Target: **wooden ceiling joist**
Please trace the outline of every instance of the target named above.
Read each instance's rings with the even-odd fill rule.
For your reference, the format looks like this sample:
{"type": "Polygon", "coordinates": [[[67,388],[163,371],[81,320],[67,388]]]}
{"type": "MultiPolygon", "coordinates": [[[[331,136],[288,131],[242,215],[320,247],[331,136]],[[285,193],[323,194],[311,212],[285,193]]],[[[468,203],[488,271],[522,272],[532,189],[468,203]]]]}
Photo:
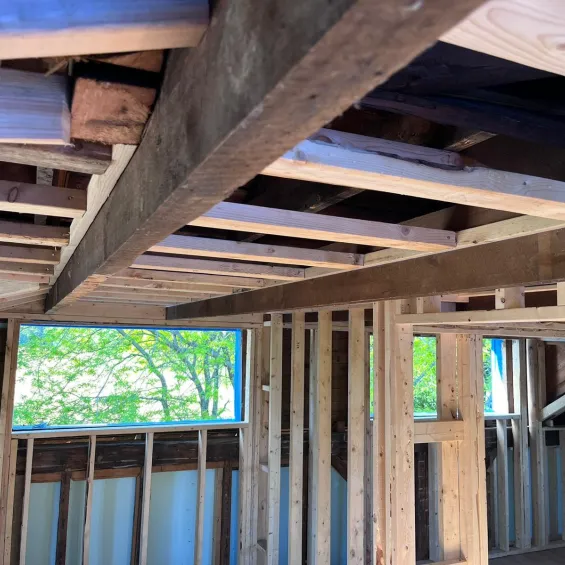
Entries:
{"type": "Polygon", "coordinates": [[[83,215],[86,209],[86,191],[76,189],[47,186],[0,180],[0,210],[12,212],[71,218],[77,218],[83,215]]]}
{"type": "Polygon", "coordinates": [[[8,243],[34,245],[53,247],[61,247],[67,245],[69,241],[69,229],[65,227],[21,223],[8,221],[0,221],[0,241],[8,243]]]}
{"type": "Polygon", "coordinates": [[[42,275],[52,275],[54,270],[53,265],[43,264],[38,264],[13,261],[4,259],[0,261],[0,279],[2,279],[5,274],[12,274],[17,275],[21,274],[42,275]]]}
{"type": "Polygon", "coordinates": [[[322,215],[223,202],[215,206],[200,217],[189,223],[194,226],[258,233],[309,239],[366,245],[428,251],[434,251],[455,247],[456,243],[455,233],[449,231],[415,227],[322,215]]]}
{"type": "Polygon", "coordinates": [[[332,307],[386,300],[469,292],[478,290],[554,282],[565,280],[565,229],[468,248],[457,249],[450,252],[407,260],[390,264],[360,269],[278,286],[206,300],[169,309],[168,316],[172,319],[267,312],[288,311],[313,308],[332,307]]]}
{"type": "Polygon", "coordinates": [[[261,261],[280,264],[313,266],[346,270],[357,268],[363,264],[362,255],[322,250],[260,244],[178,235],[171,235],[158,245],[151,247],[148,251],[158,253],[164,253],[176,255],[185,255],[247,261],[261,261]]]}
{"type": "Polygon", "coordinates": [[[28,246],[14,245],[4,245],[0,244],[0,261],[12,261],[26,263],[46,264],[55,265],[60,261],[60,250],[53,248],[37,248],[28,246]]]}
{"type": "Polygon", "coordinates": [[[560,39],[563,35],[563,28],[565,24],[565,6],[558,0],[489,0],[458,25],[442,36],[441,40],[463,47],[532,67],[541,69],[565,76],[565,57],[560,39]]]}
{"type": "Polygon", "coordinates": [[[136,278],[123,278],[113,277],[106,280],[106,282],[97,288],[107,290],[112,288],[129,289],[152,290],[168,292],[187,293],[207,293],[211,295],[221,295],[229,293],[233,290],[241,287],[187,283],[183,283],[164,281],[155,281],[136,278]]]}
{"type": "Polygon", "coordinates": [[[76,140],[71,145],[61,146],[56,146],[0,143],[0,161],[5,162],[16,163],[82,173],[101,175],[107,170],[112,161],[112,147],[104,145],[76,140]]]}
{"type": "Polygon", "coordinates": [[[261,264],[241,263],[183,258],[144,254],[135,260],[131,266],[140,269],[145,268],[155,270],[175,271],[189,273],[196,273],[250,277],[256,277],[266,279],[282,281],[290,281],[304,278],[304,270],[299,268],[283,267],[277,267],[261,264]]]}
{"type": "Polygon", "coordinates": [[[159,99],[138,150],[50,292],[45,306],[49,312],[86,295],[116,272],[131,265],[145,251],[228,197],[289,149],[341,113],[370,90],[380,84],[478,6],[482,0],[437,0],[419,5],[417,10],[407,10],[395,0],[346,0],[328,6],[327,0],[279,0],[275,3],[219,2],[215,7],[214,22],[196,49],[171,54],[159,99]]]}
{"type": "Polygon", "coordinates": [[[134,0],[105,0],[92,3],[84,3],[71,0],[49,0],[41,3],[41,9],[33,9],[26,0],[11,0],[3,9],[0,19],[0,59],[14,59],[40,57],[53,57],[100,53],[109,53],[197,46],[208,24],[208,2],[204,0],[145,0],[141,2],[134,0]]]}
{"type": "MultiPolygon", "coordinates": [[[[64,76],[45,76],[41,74],[2,68],[0,72],[0,143],[20,143],[62,145],[68,144],[70,140],[70,114],[67,101],[67,84],[64,76]]],[[[0,16],[0,24],[5,16],[4,11],[5,5],[0,16]]],[[[4,34],[2,29],[0,33],[0,43],[4,34]]],[[[37,11],[38,16],[42,13],[42,9],[37,11]]],[[[4,58],[0,54],[0,60],[4,58]]]]}
{"type": "Polygon", "coordinates": [[[107,290],[98,290],[90,294],[88,298],[111,299],[121,300],[120,299],[143,302],[143,301],[148,300],[159,302],[180,303],[184,301],[189,301],[193,299],[202,299],[209,298],[213,295],[203,293],[183,296],[179,294],[172,294],[164,292],[139,292],[131,290],[125,292],[121,292],[114,290],[107,290]]]}
{"type": "Polygon", "coordinates": [[[265,169],[262,174],[300,180],[333,184],[462,204],[560,220],[565,220],[565,183],[526,175],[477,167],[466,167],[460,170],[443,169],[359,149],[362,138],[369,147],[370,139],[356,135],[324,130],[323,135],[317,134],[314,141],[307,139],[265,169]],[[352,148],[350,138],[355,141],[356,147],[352,148]]]}

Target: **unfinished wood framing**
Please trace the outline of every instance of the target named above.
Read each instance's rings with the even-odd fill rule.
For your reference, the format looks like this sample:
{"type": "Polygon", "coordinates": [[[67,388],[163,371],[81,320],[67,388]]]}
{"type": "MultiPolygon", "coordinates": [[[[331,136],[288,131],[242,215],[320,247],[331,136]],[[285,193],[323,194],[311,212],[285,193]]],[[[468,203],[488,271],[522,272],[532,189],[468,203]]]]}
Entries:
{"type": "Polygon", "coordinates": [[[153,455],[154,433],[149,431],[146,435],[145,452],[145,458],[143,470],[142,508],[141,513],[140,543],[139,560],[139,565],[147,565],[148,557],[149,512],[150,512],[151,489],[152,467],[153,455]]]}
{"type": "Polygon", "coordinates": [[[94,482],[96,455],[96,435],[91,435],[89,439],[89,452],[88,467],[86,483],[86,494],[85,511],[83,533],[82,561],[83,565],[89,565],[90,561],[90,546],[92,511],[94,491],[94,482]]]}
{"type": "Polygon", "coordinates": [[[25,565],[26,561],[26,556],[28,533],[28,524],[31,489],[31,481],[34,443],[34,439],[28,439],[26,449],[26,461],[24,481],[24,494],[22,506],[22,516],[20,540],[20,548],[19,561],[20,565],[25,565]]]}
{"type": "Polygon", "coordinates": [[[204,521],[206,478],[207,439],[207,430],[200,430],[198,433],[198,467],[197,472],[198,476],[197,483],[196,516],[196,521],[194,543],[194,565],[203,565],[204,533],[204,521]]]}
{"type": "Polygon", "coordinates": [[[289,482],[289,496],[288,559],[289,565],[302,565],[303,511],[304,416],[305,340],[305,314],[301,312],[295,312],[292,318],[292,336],[290,422],[289,482]]]}
{"type": "Polygon", "coordinates": [[[2,486],[4,492],[6,492],[6,511],[3,515],[5,522],[5,529],[3,537],[3,563],[7,564],[11,563],[12,539],[14,532],[14,509],[15,495],[16,469],[19,440],[12,440],[9,456],[9,469],[7,477],[3,477],[2,486]]]}

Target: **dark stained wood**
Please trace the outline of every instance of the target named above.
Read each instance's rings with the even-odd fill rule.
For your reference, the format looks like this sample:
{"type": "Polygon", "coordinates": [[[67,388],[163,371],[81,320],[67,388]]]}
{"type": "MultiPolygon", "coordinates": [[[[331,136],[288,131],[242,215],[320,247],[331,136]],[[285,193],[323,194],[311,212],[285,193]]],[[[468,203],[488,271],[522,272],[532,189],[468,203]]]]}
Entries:
{"type": "MultiPolygon", "coordinates": [[[[71,146],[59,146],[12,144],[0,144],[0,161],[45,167],[89,174],[102,174],[106,171],[112,160],[112,147],[75,140],[71,146]]],[[[36,182],[33,180],[27,182],[36,182]]]]}
{"type": "Polygon", "coordinates": [[[477,6],[482,0],[438,0],[423,3],[364,0],[275,0],[268,2],[236,2],[220,0],[213,15],[213,23],[197,48],[176,53],[170,59],[158,103],[136,154],[62,273],[47,300],[48,311],[87,294],[114,272],[130,265],[137,256],[230,195],[301,140],[305,139],[399,69],[477,6]]]}
{"type": "Polygon", "coordinates": [[[226,461],[223,466],[222,483],[222,490],[221,494],[222,498],[220,526],[220,534],[219,561],[220,565],[229,565],[230,561],[230,546],[231,524],[232,494],[232,477],[233,467],[230,461],[226,461]]]}
{"type": "Polygon", "coordinates": [[[554,282],[565,280],[565,229],[551,232],[437,254],[303,281],[171,307],[167,309],[167,319],[184,319],[265,312],[290,311],[295,309],[314,308],[362,303],[385,300],[484,290],[496,288],[554,282]]]}
{"type": "Polygon", "coordinates": [[[67,532],[68,530],[69,504],[70,496],[71,474],[67,472],[63,472],[61,480],[58,516],[56,551],[55,565],[66,565],[67,532]]]}
{"type": "Polygon", "coordinates": [[[142,474],[137,474],[135,478],[135,484],[133,524],[132,537],[132,544],[130,565],[137,565],[139,561],[140,533],[141,527],[141,514],[142,492],[142,474]]]}

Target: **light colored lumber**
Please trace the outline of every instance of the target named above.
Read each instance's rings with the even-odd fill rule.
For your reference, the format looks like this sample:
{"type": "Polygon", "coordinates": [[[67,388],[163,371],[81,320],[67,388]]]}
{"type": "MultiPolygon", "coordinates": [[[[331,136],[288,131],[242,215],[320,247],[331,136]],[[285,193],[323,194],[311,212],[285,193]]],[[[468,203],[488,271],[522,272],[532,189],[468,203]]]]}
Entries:
{"type": "Polygon", "coordinates": [[[307,213],[226,202],[222,202],[198,218],[190,222],[189,225],[211,228],[240,231],[336,242],[427,251],[451,248],[456,245],[455,234],[446,230],[402,226],[384,223],[307,213]]]}
{"type": "Polygon", "coordinates": [[[43,297],[47,294],[48,290],[47,286],[44,287],[20,292],[13,295],[0,298],[0,310],[4,310],[27,304],[43,297]]]}
{"type": "Polygon", "coordinates": [[[129,268],[118,272],[108,280],[113,281],[119,279],[126,282],[146,281],[180,283],[196,283],[204,285],[215,285],[233,288],[261,288],[269,284],[266,280],[258,278],[244,277],[224,275],[215,275],[192,273],[184,273],[158,270],[129,268]]]}
{"type": "Polygon", "coordinates": [[[391,563],[392,549],[391,530],[392,532],[390,491],[392,480],[392,468],[391,464],[392,450],[392,430],[391,413],[388,408],[391,404],[391,396],[390,381],[386,372],[388,357],[386,353],[387,327],[385,315],[385,302],[378,302],[373,305],[373,380],[374,385],[373,414],[373,537],[375,556],[375,565],[391,563]]]}
{"type": "Polygon", "coordinates": [[[349,309],[348,356],[348,382],[347,479],[347,564],[352,565],[363,565],[365,560],[364,516],[365,494],[365,482],[364,473],[365,469],[364,452],[365,430],[365,337],[364,316],[365,312],[363,308],[349,309]]]}
{"type": "Polygon", "coordinates": [[[41,11],[30,9],[24,0],[13,0],[4,11],[3,17],[5,21],[0,38],[0,59],[11,59],[45,57],[61,57],[99,53],[111,53],[196,46],[205,32],[208,21],[208,3],[203,0],[190,0],[183,2],[171,0],[152,0],[111,2],[106,0],[90,5],[85,5],[74,0],[60,0],[43,2],[41,11]]]}
{"type": "Polygon", "coordinates": [[[498,531],[498,546],[501,551],[507,551],[510,549],[509,514],[509,491],[508,482],[509,470],[508,457],[507,422],[504,418],[496,420],[497,444],[497,456],[496,460],[498,505],[497,509],[498,531]]]}
{"type": "Polygon", "coordinates": [[[270,376],[269,383],[270,390],[269,399],[268,473],[268,526],[267,549],[267,565],[277,565],[279,561],[280,547],[280,499],[281,495],[280,484],[281,462],[281,426],[283,362],[283,337],[282,314],[271,314],[270,376]]]}
{"type": "Polygon", "coordinates": [[[139,565],[147,565],[148,561],[148,547],[149,525],[149,519],[151,492],[152,464],[153,456],[154,432],[147,432],[145,442],[145,455],[143,471],[142,509],[141,519],[140,536],[139,565]]]}
{"type": "Polygon", "coordinates": [[[112,149],[112,163],[102,175],[93,175],[89,182],[87,194],[86,212],[80,217],[73,220],[70,229],[69,241],[62,251],[59,264],[55,270],[55,280],[64,268],[108,197],[134,154],[136,147],[129,145],[114,145],[112,149]]]}
{"type": "Polygon", "coordinates": [[[305,361],[305,313],[296,311],[292,316],[291,386],[290,411],[289,483],[288,565],[302,565],[303,512],[303,474],[304,452],[304,393],[305,361]]]}
{"type": "Polygon", "coordinates": [[[0,221],[0,241],[9,243],[18,244],[36,245],[54,247],[61,247],[69,244],[69,229],[64,227],[20,223],[8,221],[0,221]]]}
{"type": "Polygon", "coordinates": [[[309,498],[314,506],[311,537],[312,563],[316,565],[330,565],[331,530],[329,517],[331,512],[331,386],[332,364],[332,337],[331,312],[321,311],[318,314],[318,328],[316,338],[316,375],[313,392],[314,414],[315,419],[313,423],[316,437],[313,448],[311,474],[312,483],[309,498]]]}
{"type": "Polygon", "coordinates": [[[89,442],[89,451],[87,476],[86,485],[86,491],[85,514],[83,534],[82,561],[82,565],[89,565],[90,561],[90,551],[92,519],[92,511],[94,496],[94,482],[96,455],[96,446],[97,440],[96,435],[91,435],[89,442]]]}
{"type": "Polygon", "coordinates": [[[414,443],[441,443],[445,442],[450,443],[464,440],[465,431],[463,422],[459,420],[443,420],[428,422],[420,422],[416,420],[414,424],[414,443]]]}
{"type": "Polygon", "coordinates": [[[482,346],[482,337],[460,333],[457,337],[457,372],[459,388],[460,416],[465,424],[465,437],[460,447],[459,481],[460,493],[461,557],[469,564],[488,564],[488,545],[485,453],[482,346]]]}
{"type": "MultiPolygon", "coordinates": [[[[476,167],[466,167],[460,170],[443,169],[358,149],[343,145],[338,138],[335,142],[305,140],[264,170],[262,174],[313,182],[320,182],[355,188],[385,192],[462,204],[560,220],[565,220],[565,183],[521,174],[476,167]]],[[[362,136],[355,136],[359,143],[369,139],[362,136]]]]}
{"type": "Polygon", "coordinates": [[[163,291],[171,293],[188,294],[201,293],[222,295],[229,293],[237,287],[232,287],[220,285],[193,283],[187,282],[187,283],[172,281],[149,280],[137,278],[123,278],[113,277],[107,280],[99,288],[103,290],[108,290],[113,288],[120,289],[131,289],[163,291]]]}
{"type": "Polygon", "coordinates": [[[565,23],[565,13],[562,3],[558,0],[489,0],[454,28],[442,36],[442,40],[463,47],[532,67],[558,74],[565,75],[565,56],[561,47],[562,30],[565,23]]]}
{"type": "Polygon", "coordinates": [[[100,289],[90,294],[89,298],[115,299],[132,300],[132,301],[139,300],[139,301],[148,300],[161,301],[173,303],[178,303],[184,300],[188,301],[193,299],[204,298],[208,298],[214,296],[206,293],[182,294],[154,291],[144,292],[138,289],[107,289],[103,287],[98,287],[100,289]]]}
{"type": "Polygon", "coordinates": [[[518,420],[512,420],[514,472],[515,544],[518,549],[526,549],[530,547],[532,539],[531,518],[530,475],[528,462],[529,454],[528,406],[526,343],[524,339],[513,340],[512,347],[512,353],[514,410],[518,412],[520,416],[518,420]]]}
{"type": "Polygon", "coordinates": [[[104,145],[74,140],[71,145],[59,146],[0,143],[0,161],[69,171],[99,175],[105,173],[112,161],[112,148],[104,145]]]}
{"type": "Polygon", "coordinates": [[[4,559],[3,563],[11,563],[12,538],[14,531],[13,515],[14,513],[15,490],[17,463],[18,445],[18,439],[12,439],[9,457],[9,469],[7,479],[4,483],[6,491],[6,508],[4,540],[3,539],[4,547],[4,559]]]}
{"type": "Polygon", "coordinates": [[[541,421],[545,421],[556,417],[565,412],[565,396],[561,396],[546,406],[541,410],[541,421]]]}
{"type": "Polygon", "coordinates": [[[60,252],[58,249],[50,248],[36,248],[18,245],[0,245],[0,261],[12,261],[28,263],[49,264],[58,264],[60,257],[60,252]]]}
{"type": "Polygon", "coordinates": [[[203,565],[204,535],[204,521],[206,477],[207,438],[207,430],[198,430],[198,458],[197,481],[196,519],[194,545],[194,565],[203,565]]]}
{"type": "Polygon", "coordinates": [[[311,266],[342,269],[343,270],[357,268],[363,264],[362,256],[357,254],[295,247],[290,247],[243,242],[178,235],[171,235],[160,243],[152,247],[147,251],[158,253],[164,253],[176,255],[184,255],[248,261],[262,261],[270,263],[311,266]]]}
{"type": "Polygon", "coordinates": [[[511,287],[509,288],[505,288],[495,289],[495,309],[521,308],[525,308],[525,291],[524,287],[511,287]]]}
{"type": "Polygon", "coordinates": [[[54,266],[46,264],[38,264],[12,261],[0,260],[0,278],[1,280],[4,274],[20,275],[29,275],[42,276],[49,275],[53,273],[54,266]]]}
{"type": "Polygon", "coordinates": [[[386,5],[365,0],[346,0],[334,6],[328,18],[327,0],[310,0],[306,6],[302,0],[288,0],[277,5],[276,19],[268,2],[255,3],[252,11],[246,3],[221,2],[214,11],[214,21],[204,39],[192,52],[173,52],[169,58],[159,98],[136,154],[50,292],[45,305],[48,312],[84,294],[82,287],[92,289],[117,271],[128,266],[143,252],[228,197],[235,190],[248,182],[285,151],[342,112],[366,93],[386,80],[479,4],[480,0],[435,0],[407,13],[395,0],[386,0],[386,5]],[[251,40],[242,42],[242,29],[251,40]],[[202,70],[206,68],[206,80],[202,80],[202,70]]]}
{"type": "Polygon", "coordinates": [[[19,561],[20,565],[25,565],[26,561],[26,554],[28,534],[28,524],[30,500],[33,456],[34,444],[34,439],[28,439],[26,449],[26,460],[24,480],[24,492],[22,506],[22,513],[19,561]]]}
{"type": "Polygon", "coordinates": [[[142,268],[191,273],[197,273],[251,277],[278,280],[289,280],[304,279],[304,269],[286,267],[275,267],[268,265],[245,263],[237,263],[199,259],[179,258],[164,256],[144,254],[135,260],[132,266],[136,268],[142,268]]]}
{"type": "Polygon", "coordinates": [[[77,218],[83,215],[86,209],[86,192],[78,189],[66,188],[0,180],[0,210],[2,211],[70,218],[77,218]]]}
{"type": "MultiPolygon", "coordinates": [[[[2,68],[0,72],[0,143],[20,143],[64,145],[70,142],[70,116],[67,98],[67,85],[66,78],[60,75],[46,76],[41,74],[2,68]]],[[[0,36],[0,44],[4,38],[4,32],[0,36]]],[[[3,13],[3,19],[7,14],[3,13]]]]}
{"type": "Polygon", "coordinates": [[[541,409],[545,401],[545,367],[544,344],[538,340],[527,339],[527,365],[528,409],[530,440],[530,453],[532,512],[532,521],[533,525],[532,540],[532,546],[542,547],[548,544],[548,495],[546,485],[546,458],[545,435],[542,427],[541,414],[541,409]]]}
{"type": "Polygon", "coordinates": [[[400,301],[390,301],[385,304],[385,315],[388,333],[385,343],[385,361],[386,375],[390,379],[392,424],[392,484],[391,499],[392,533],[391,537],[393,562],[399,565],[407,565],[415,563],[415,487],[414,464],[414,422],[413,375],[413,339],[412,326],[396,324],[395,313],[401,309],[400,301]]]}

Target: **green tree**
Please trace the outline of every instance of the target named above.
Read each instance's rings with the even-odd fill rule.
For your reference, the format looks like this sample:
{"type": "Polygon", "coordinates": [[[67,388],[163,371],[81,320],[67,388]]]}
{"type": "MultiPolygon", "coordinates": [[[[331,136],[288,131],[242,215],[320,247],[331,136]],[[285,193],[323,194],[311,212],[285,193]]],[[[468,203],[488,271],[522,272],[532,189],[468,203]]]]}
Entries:
{"type": "Polygon", "coordinates": [[[17,396],[13,421],[17,425],[66,425],[94,423],[154,422],[216,419],[234,417],[234,391],[236,371],[236,331],[218,331],[24,326],[21,333],[17,377],[17,396]]]}

